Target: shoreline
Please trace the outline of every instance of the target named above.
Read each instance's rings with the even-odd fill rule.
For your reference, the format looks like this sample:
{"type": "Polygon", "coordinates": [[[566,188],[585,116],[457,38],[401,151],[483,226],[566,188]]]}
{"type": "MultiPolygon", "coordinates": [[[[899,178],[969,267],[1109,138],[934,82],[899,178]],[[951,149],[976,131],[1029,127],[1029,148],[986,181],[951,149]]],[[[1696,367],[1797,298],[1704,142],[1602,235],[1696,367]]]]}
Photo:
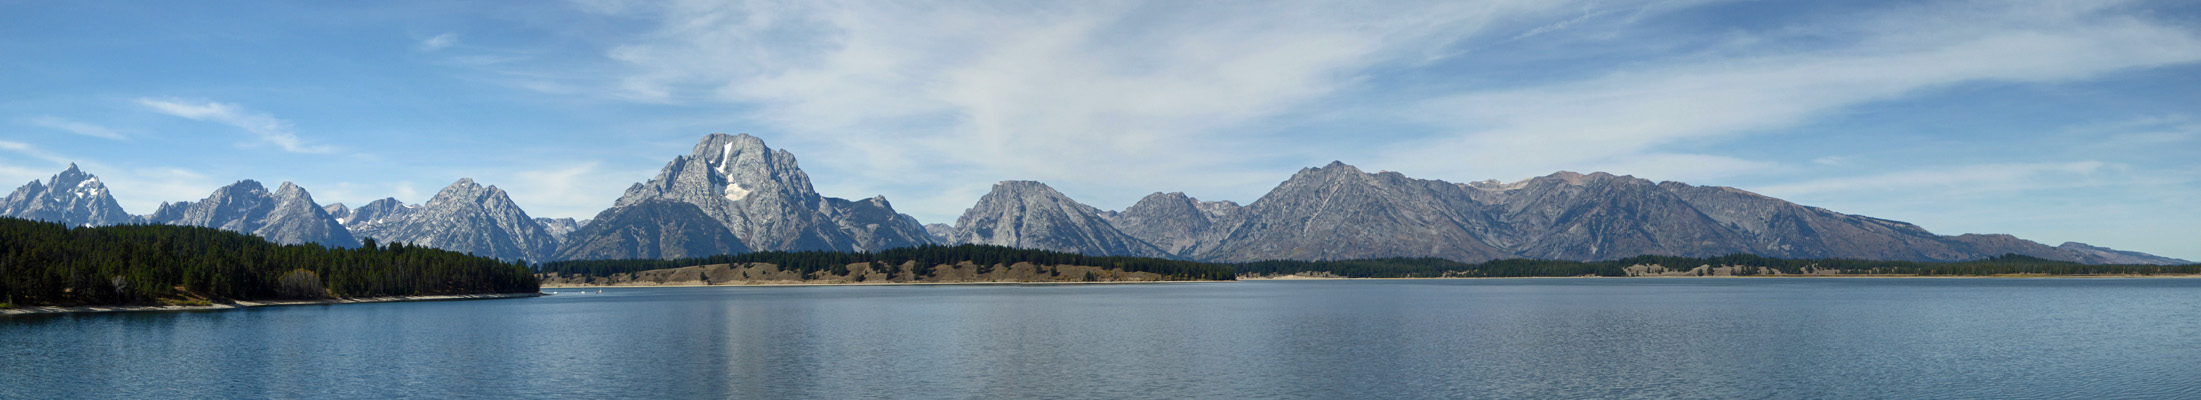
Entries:
{"type": "Polygon", "coordinates": [[[508,293],[448,295],[400,296],[372,297],[314,300],[235,301],[229,304],[215,304],[204,306],[43,306],[0,309],[0,316],[78,313],[203,311],[238,309],[260,307],[400,302],[480,300],[539,297],[547,294],[538,293],[508,293]]]}
{"type": "Polygon", "coordinates": [[[1540,276],[1508,277],[1333,277],[1287,275],[1283,276],[1257,277],[1239,276],[1238,281],[1343,280],[1396,280],[1419,279],[1627,279],[1716,278],[1757,279],[1764,278],[1815,278],[1838,279],[1870,278],[1901,279],[2054,279],[2058,278],[2077,279],[2108,279],[2133,278],[2178,279],[2201,278],[2201,274],[2167,274],[2145,275],[2121,274],[2083,275],[2017,274],[1983,275],[1911,275],[1889,274],[1786,274],[1782,275],[1710,275],[1702,276],[1680,275],[1622,276],[1540,276]]]}
{"type": "Polygon", "coordinates": [[[746,283],[706,284],[698,283],[648,284],[582,285],[558,284],[542,284],[541,289],[630,288],[683,287],[793,287],[816,286],[874,286],[959,285],[1087,285],[1132,284],[1185,283],[1224,283],[1236,281],[1216,280],[1184,280],[1182,281],[1129,281],[1025,282],[1003,281],[941,282],[882,282],[800,283],[796,281],[762,281],[762,283],[746,283]]]}

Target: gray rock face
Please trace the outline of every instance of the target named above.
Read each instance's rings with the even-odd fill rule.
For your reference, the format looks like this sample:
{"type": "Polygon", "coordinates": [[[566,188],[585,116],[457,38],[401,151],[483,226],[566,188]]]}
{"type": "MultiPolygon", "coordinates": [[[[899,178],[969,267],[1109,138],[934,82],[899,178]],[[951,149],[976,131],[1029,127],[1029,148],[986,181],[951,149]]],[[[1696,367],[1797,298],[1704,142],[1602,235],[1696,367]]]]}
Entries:
{"type": "Polygon", "coordinates": [[[1484,240],[1501,235],[1504,229],[1491,215],[1491,209],[1473,200],[1456,185],[1440,181],[1411,179],[1394,172],[1370,174],[1339,162],[1324,167],[1304,169],[1241,211],[1220,242],[1208,250],[1195,253],[1194,258],[1230,262],[1280,259],[1325,260],[1410,256],[1482,261],[1514,255],[1484,240]]]}
{"type": "Polygon", "coordinates": [[[1229,201],[1201,202],[1180,192],[1150,194],[1122,212],[1103,212],[1103,216],[1119,231],[1156,246],[1167,253],[1182,257],[1194,255],[1219,243],[1227,231],[1215,227],[1233,225],[1240,206],[1229,201]]]}
{"type": "MultiPolygon", "coordinates": [[[[1562,172],[1512,183],[1485,181],[1461,184],[1408,178],[1395,172],[1367,173],[1339,162],[1303,170],[1251,205],[1199,201],[1177,193],[1155,193],[1122,212],[1097,212],[1112,228],[1180,258],[1229,262],[1275,259],[1324,260],[1387,257],[1438,257],[1470,262],[1507,258],[1606,260],[1647,254],[1700,257],[1747,253],[1786,258],[1839,258],[1880,260],[1957,261],[2012,254],[2089,263],[2183,264],[2188,261],[2074,243],[2053,247],[2007,235],[1937,235],[1905,222],[1838,213],[1726,187],[1699,187],[1677,182],[1656,183],[1627,176],[1562,172]]],[[[992,244],[1046,248],[1028,243],[1079,242],[1083,231],[1023,230],[1006,240],[995,239],[992,244]]],[[[957,242],[973,241],[968,231],[997,228],[1014,217],[977,218],[975,226],[959,222],[957,242]]],[[[973,210],[1021,210],[1000,203],[990,194],[973,210]]],[[[990,211],[976,215],[1008,215],[1008,211],[990,211]]]]}
{"type": "Polygon", "coordinates": [[[1752,253],[1783,258],[1836,258],[1882,260],[1925,260],[1948,261],[1972,259],[2001,254],[1978,255],[1953,247],[1942,237],[1909,223],[1838,213],[1821,208],[1804,206],[1738,189],[1725,187],[1698,187],[1676,182],[1662,182],[1658,186],[1676,195],[1724,226],[1746,237],[1752,253]]]}
{"type": "Polygon", "coordinates": [[[442,190],[424,205],[416,208],[393,204],[395,199],[379,200],[353,212],[354,224],[365,227],[360,234],[381,242],[399,242],[508,260],[546,261],[556,254],[558,242],[545,228],[512,201],[506,192],[495,186],[482,186],[470,179],[461,179],[442,190]]]}
{"type": "Polygon", "coordinates": [[[935,243],[951,243],[948,238],[954,235],[954,226],[940,223],[934,223],[932,224],[925,224],[924,228],[929,236],[931,236],[935,243]]]}
{"type": "MultiPolygon", "coordinates": [[[[760,139],[747,135],[711,134],[695,146],[691,155],[674,158],[654,179],[631,186],[615,204],[614,209],[659,200],[691,204],[728,229],[745,244],[756,250],[809,250],[870,251],[932,242],[914,218],[895,213],[883,198],[857,202],[820,197],[789,152],[772,150],[760,139]]],[[[576,239],[591,242],[595,238],[576,239]]],[[[579,236],[588,230],[574,232],[579,236]]]]}
{"type": "Polygon", "coordinates": [[[403,223],[412,213],[418,209],[418,205],[407,205],[394,198],[385,198],[374,201],[355,209],[348,210],[342,214],[331,214],[336,218],[357,236],[382,238],[390,236],[386,231],[396,227],[403,223]]]}
{"type": "Polygon", "coordinates": [[[1470,194],[1489,207],[1503,228],[1484,238],[1518,257],[1544,259],[1583,260],[1611,259],[1639,255],[1661,255],[1703,257],[1752,252],[1750,241],[1697,210],[1684,199],[1646,180],[1603,173],[1584,175],[1566,172],[1531,179],[1510,190],[1470,194]]]}
{"type": "Polygon", "coordinates": [[[332,217],[338,219],[339,223],[344,223],[352,211],[349,207],[342,203],[335,203],[323,206],[323,210],[332,217]]]}
{"type": "Polygon", "coordinates": [[[2090,245],[2077,242],[2067,242],[2056,247],[2059,251],[2074,255],[2077,259],[2096,260],[2100,261],[2088,261],[2089,263],[2104,264],[2152,264],[2159,265],[2190,264],[2190,261],[2131,251],[2124,251],[2090,245]]]}
{"type": "Polygon", "coordinates": [[[256,235],[275,243],[286,244],[315,243],[331,247],[357,247],[360,242],[341,224],[322,207],[314,202],[307,191],[287,181],[274,192],[268,192],[258,181],[242,180],[214,191],[208,198],[195,202],[164,203],[159,210],[143,219],[149,223],[207,227],[256,235]]]}
{"type": "Polygon", "coordinates": [[[960,217],[948,242],[959,244],[983,244],[1097,255],[1119,255],[1163,257],[1169,254],[1145,242],[1118,231],[1101,216],[1101,211],[1070,199],[1047,185],[1031,181],[1005,181],[998,184],[960,217]]]}
{"type": "Polygon", "coordinates": [[[896,213],[883,195],[868,199],[855,201],[824,197],[824,205],[819,211],[835,224],[837,230],[849,236],[857,248],[869,251],[934,243],[932,238],[919,221],[908,215],[896,213]]]}
{"type": "Polygon", "coordinates": [[[95,176],[82,171],[72,162],[67,169],[49,179],[50,185],[35,180],[17,189],[7,197],[4,203],[0,203],[0,216],[60,223],[71,226],[106,226],[133,222],[134,217],[125,212],[113,198],[102,182],[95,176]]]}
{"type": "Polygon", "coordinates": [[[739,239],[693,204],[667,200],[651,200],[610,208],[600,213],[589,223],[570,235],[555,258],[563,260],[625,259],[670,259],[744,253],[750,251],[739,239]]]}
{"type": "Polygon", "coordinates": [[[566,236],[579,228],[584,224],[572,218],[535,218],[535,221],[544,228],[545,232],[549,234],[555,240],[563,242],[566,236]]]}

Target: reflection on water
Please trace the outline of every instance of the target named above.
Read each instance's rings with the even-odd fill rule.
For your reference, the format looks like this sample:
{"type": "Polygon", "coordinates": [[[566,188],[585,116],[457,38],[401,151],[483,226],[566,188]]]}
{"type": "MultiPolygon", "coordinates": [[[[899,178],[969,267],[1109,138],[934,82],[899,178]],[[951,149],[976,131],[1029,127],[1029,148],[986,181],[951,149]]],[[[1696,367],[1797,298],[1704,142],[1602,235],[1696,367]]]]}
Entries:
{"type": "Polygon", "coordinates": [[[55,315],[0,317],[0,397],[261,398],[669,397],[858,398],[868,397],[1147,398],[1652,397],[1923,398],[2201,397],[2191,372],[2201,360],[2201,280],[2161,279],[1519,279],[1511,280],[1401,280],[1053,286],[912,286],[605,289],[604,293],[507,300],[283,307],[210,312],[55,315]]]}

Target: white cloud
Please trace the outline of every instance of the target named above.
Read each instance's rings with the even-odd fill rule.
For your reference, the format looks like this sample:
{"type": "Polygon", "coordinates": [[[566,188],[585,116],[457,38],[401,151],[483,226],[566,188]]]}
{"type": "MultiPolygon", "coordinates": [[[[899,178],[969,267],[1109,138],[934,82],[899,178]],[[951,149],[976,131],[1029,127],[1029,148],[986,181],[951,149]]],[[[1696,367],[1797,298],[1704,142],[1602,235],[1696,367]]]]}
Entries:
{"type": "Polygon", "coordinates": [[[499,173],[499,182],[486,182],[482,184],[495,184],[504,190],[532,216],[549,218],[570,217],[578,219],[590,218],[610,205],[627,185],[631,184],[636,176],[650,177],[651,171],[609,171],[600,167],[601,162],[584,162],[562,163],[562,167],[531,169],[499,173]]]}
{"type": "MultiPolygon", "coordinates": [[[[61,170],[70,160],[64,157],[50,152],[28,143],[0,140],[0,150],[5,150],[5,153],[0,153],[0,184],[16,185],[36,180],[42,180],[61,170]],[[18,164],[25,159],[36,161],[26,164],[18,164]]],[[[13,186],[0,187],[0,190],[13,190],[13,186]]]]}
{"type": "Polygon", "coordinates": [[[217,188],[228,183],[215,180],[194,170],[172,167],[129,168],[102,164],[83,165],[85,170],[105,180],[118,204],[130,213],[145,214],[157,211],[159,203],[178,201],[197,201],[204,198],[217,188]]]}
{"type": "Polygon", "coordinates": [[[457,44],[458,36],[456,33],[444,33],[421,40],[417,46],[418,50],[431,52],[441,50],[457,44]]]}
{"type": "Polygon", "coordinates": [[[261,141],[279,146],[285,151],[297,153],[330,153],[336,149],[323,145],[308,145],[297,136],[291,123],[264,113],[245,110],[235,105],[215,102],[195,102],[141,98],[136,102],[161,113],[196,120],[223,124],[239,128],[258,136],[261,141]]]}
{"type": "Polygon", "coordinates": [[[1987,192],[2036,189],[2046,186],[2046,180],[2070,180],[2092,174],[2106,167],[2117,167],[2098,161],[2078,161],[2080,162],[1992,164],[1931,168],[1863,176],[1831,178],[1759,187],[1755,191],[1776,197],[1791,197],[1830,193],[1885,192],[1910,191],[1916,193],[1987,192]]]}
{"type": "MultiPolygon", "coordinates": [[[[977,180],[1041,179],[1075,193],[1080,188],[1137,195],[1146,190],[1190,190],[1243,183],[1250,164],[1298,143],[1244,139],[1231,133],[1356,86],[1374,66],[1425,62],[1452,42],[1493,31],[1502,36],[1579,17],[1586,8],[1569,1],[1414,3],[1121,3],[900,5],[796,2],[669,2],[654,10],[638,4],[587,3],[592,11],[659,18],[658,31],[616,47],[605,54],[628,68],[613,86],[625,100],[672,103],[723,102],[751,106],[753,119],[772,125],[759,132],[781,144],[830,143],[832,148],[857,150],[842,157],[809,157],[810,165],[863,176],[867,186],[920,185],[936,188],[977,180]]],[[[1272,185],[1278,171],[1264,171],[1250,182],[1272,185]]]]}
{"type": "Polygon", "coordinates": [[[24,120],[29,124],[63,131],[84,136],[120,140],[124,140],[125,136],[110,128],[51,116],[40,116],[24,120]]]}
{"type": "MultiPolygon", "coordinates": [[[[1559,169],[1605,169],[1657,179],[1705,179],[1788,170],[1784,165],[1692,148],[1806,124],[1852,107],[1964,84],[2051,83],[2201,60],[2201,44],[2188,29],[2141,17],[2114,1],[2035,4],[1944,2],[1727,33],[1708,48],[1590,55],[1591,63],[1526,81],[1479,81],[1473,76],[1425,78],[1448,86],[1421,88],[1398,77],[1453,74],[1446,62],[1479,58],[1483,48],[1593,42],[1597,50],[1673,38],[1672,25],[1634,27],[1629,25],[1709,2],[1540,1],[1297,3],[1122,3],[901,5],[839,2],[577,2],[582,11],[653,21],[655,29],[638,37],[616,38],[603,55],[617,65],[597,89],[621,101],[691,105],[733,104],[753,125],[713,129],[757,133],[781,147],[831,149],[831,153],[799,152],[825,192],[849,197],[883,192],[928,222],[951,219],[994,179],[1039,179],[1104,208],[1155,190],[1219,193],[1246,202],[1304,163],[1335,159],[1426,177],[1459,180],[1535,176],[1559,169]],[[1375,119],[1373,131],[1308,132],[1293,121],[1375,119]]],[[[560,85],[559,93],[590,93],[589,84],[560,85]]]]}
{"type": "Polygon", "coordinates": [[[0,140],[0,150],[6,150],[20,155],[58,165],[64,165],[74,161],[66,157],[43,149],[28,143],[0,140]]]}
{"type": "MultiPolygon", "coordinates": [[[[1970,83],[2052,83],[2091,78],[2104,73],[2201,61],[2201,40],[2184,28],[2113,13],[2113,4],[2068,4],[2058,7],[2000,3],[1942,7],[1906,8],[1851,24],[1798,28],[1814,35],[1857,38],[1848,44],[1829,48],[1790,49],[1751,45],[1724,55],[1696,56],[1623,67],[1593,78],[1505,90],[1476,91],[1444,97],[1399,114],[1452,131],[1434,139],[1397,144],[1384,164],[1426,172],[1530,175],[1574,165],[1595,164],[1610,158],[1685,152],[1673,147],[1792,127],[1856,105],[1905,97],[1924,91],[1970,83]]],[[[1734,163],[1737,174],[1754,171],[1748,163],[1734,163]]]]}

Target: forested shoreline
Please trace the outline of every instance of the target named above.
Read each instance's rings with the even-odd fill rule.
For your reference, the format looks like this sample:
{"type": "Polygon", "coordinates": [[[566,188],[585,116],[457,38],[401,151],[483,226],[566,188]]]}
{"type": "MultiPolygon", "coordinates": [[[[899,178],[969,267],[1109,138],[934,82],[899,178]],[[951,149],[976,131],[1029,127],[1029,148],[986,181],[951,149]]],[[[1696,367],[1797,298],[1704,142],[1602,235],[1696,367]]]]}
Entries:
{"type": "Polygon", "coordinates": [[[586,276],[605,276],[654,270],[710,265],[760,263],[772,264],[783,270],[796,272],[805,277],[846,276],[848,266],[866,263],[882,267],[912,264],[911,273],[921,277],[934,275],[936,267],[967,263],[986,268],[1024,263],[1042,266],[1072,265],[1160,275],[1165,280],[1233,280],[1236,274],[1228,265],[1156,258],[1136,257],[1096,256],[1000,246],[970,244],[950,246],[927,245],[889,249],[873,253],[856,252],[808,251],[787,252],[773,251],[668,260],[586,260],[551,262],[538,265],[537,272],[586,276]]]}
{"type": "Polygon", "coordinates": [[[370,240],[359,248],[327,248],[316,244],[278,245],[254,236],[210,228],[166,225],[129,225],[72,228],[62,224],[0,217],[0,301],[9,306],[124,305],[200,305],[242,300],[310,299],[537,292],[539,283],[525,264],[399,243],[380,245],[370,240]]]}
{"type": "Polygon", "coordinates": [[[1234,264],[1233,268],[1242,276],[1322,275],[1344,278],[1545,277],[1597,276],[1610,277],[1635,276],[1644,272],[1640,266],[1658,266],[1670,271],[1688,271],[1704,266],[1700,273],[1709,274],[1718,267],[1721,275],[1738,276],[1784,275],[1890,275],[1935,276],[2055,275],[2072,276],[2103,275],[2182,275],[2201,274],[2201,264],[2171,265],[2095,265],[2045,259],[2013,254],[1972,261],[1945,262],[1889,261],[1832,259],[1784,259],[1745,254],[1715,257],[1638,256],[1606,261],[1573,261],[1512,259],[1473,263],[1433,258],[1394,258],[1330,261],[1265,261],[1234,264]],[[1630,267],[1639,267],[1632,274],[1630,267]]]}

